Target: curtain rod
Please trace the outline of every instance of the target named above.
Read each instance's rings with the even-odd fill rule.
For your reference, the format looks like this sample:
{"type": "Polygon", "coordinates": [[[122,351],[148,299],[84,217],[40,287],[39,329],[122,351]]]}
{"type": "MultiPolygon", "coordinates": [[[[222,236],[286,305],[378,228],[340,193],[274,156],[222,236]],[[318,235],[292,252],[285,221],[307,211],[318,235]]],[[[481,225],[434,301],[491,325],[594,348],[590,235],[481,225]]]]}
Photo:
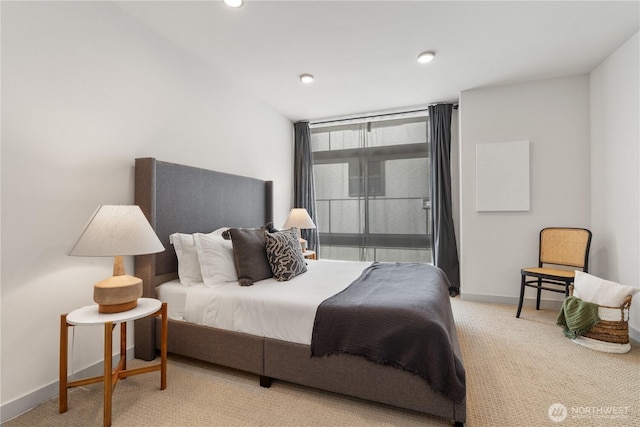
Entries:
{"type": "MultiPolygon", "coordinates": [[[[368,115],[357,117],[348,117],[340,119],[329,120],[313,121],[309,121],[310,126],[318,125],[339,123],[341,122],[358,120],[378,118],[402,115],[419,113],[424,112],[428,112],[428,108],[424,109],[420,109],[407,111],[402,111],[386,113],[368,115]]],[[[457,103],[452,105],[454,109],[459,108],[457,103]]],[[[431,105],[437,105],[436,103],[431,105]]]]}
{"type": "Polygon", "coordinates": [[[346,121],[359,120],[384,117],[424,112],[428,112],[428,109],[417,109],[419,110],[402,111],[391,113],[374,114],[356,117],[349,117],[341,119],[330,120],[316,121],[309,121],[310,125],[315,125],[333,123],[337,123],[346,121]]]}

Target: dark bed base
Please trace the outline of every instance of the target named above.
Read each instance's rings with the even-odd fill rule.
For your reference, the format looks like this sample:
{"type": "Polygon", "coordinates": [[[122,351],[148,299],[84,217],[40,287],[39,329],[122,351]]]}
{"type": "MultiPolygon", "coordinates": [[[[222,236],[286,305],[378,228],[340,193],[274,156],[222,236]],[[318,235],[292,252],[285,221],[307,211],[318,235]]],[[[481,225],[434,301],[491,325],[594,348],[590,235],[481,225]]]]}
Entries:
{"type": "MultiPolygon", "coordinates": [[[[410,373],[370,362],[360,357],[347,355],[311,358],[309,346],[177,321],[169,321],[168,352],[256,374],[262,387],[270,387],[272,378],[314,388],[441,417],[463,423],[466,419],[466,402],[456,403],[445,396],[434,392],[423,379],[410,373]]],[[[160,345],[160,324],[156,328],[156,346],[160,345]]]]}
{"type": "MultiPolygon", "coordinates": [[[[268,386],[272,378],[445,418],[461,426],[466,420],[466,401],[458,403],[434,391],[419,377],[396,368],[376,364],[359,357],[346,355],[311,358],[309,346],[260,337],[177,321],[169,321],[168,334],[168,352],[257,374],[262,386],[268,386]]],[[[169,280],[177,278],[177,260],[168,236],[174,232],[190,233],[212,231],[222,226],[243,227],[256,227],[272,220],[272,182],[264,181],[163,162],[150,158],[136,159],[135,200],[147,217],[166,249],[163,253],[135,257],[135,275],[143,279],[145,297],[156,297],[155,287],[169,280]]],[[[135,356],[148,361],[155,358],[159,342],[157,335],[160,329],[152,318],[135,321],[135,356]]],[[[459,342],[454,338],[455,350],[460,358],[459,342]]]]}

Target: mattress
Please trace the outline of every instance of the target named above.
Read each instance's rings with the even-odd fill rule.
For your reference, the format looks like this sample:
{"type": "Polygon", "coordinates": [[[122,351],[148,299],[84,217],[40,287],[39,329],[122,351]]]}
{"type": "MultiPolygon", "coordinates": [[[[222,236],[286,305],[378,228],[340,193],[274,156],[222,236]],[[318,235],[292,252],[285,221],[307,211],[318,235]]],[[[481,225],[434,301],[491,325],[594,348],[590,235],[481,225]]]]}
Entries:
{"type": "Polygon", "coordinates": [[[240,286],[236,281],[210,286],[201,283],[188,286],[181,285],[178,281],[169,282],[158,287],[158,298],[168,303],[169,318],[213,327],[307,345],[311,344],[311,338],[317,307],[326,299],[342,291],[354,281],[370,263],[322,260],[308,260],[308,271],[285,282],[279,282],[274,279],[268,279],[257,282],[250,286],[240,286]]]}
{"type": "Polygon", "coordinates": [[[183,321],[184,319],[184,313],[189,286],[186,286],[180,283],[181,282],[177,279],[162,284],[156,288],[156,298],[167,303],[167,314],[169,319],[183,321]]]}

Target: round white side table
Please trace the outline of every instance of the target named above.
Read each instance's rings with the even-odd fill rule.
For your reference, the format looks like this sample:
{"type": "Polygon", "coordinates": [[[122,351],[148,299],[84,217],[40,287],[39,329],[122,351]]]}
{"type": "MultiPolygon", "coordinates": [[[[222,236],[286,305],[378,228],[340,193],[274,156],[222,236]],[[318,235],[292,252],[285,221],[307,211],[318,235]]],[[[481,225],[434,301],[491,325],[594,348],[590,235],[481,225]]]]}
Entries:
{"type": "Polygon", "coordinates": [[[161,370],[161,390],[166,389],[167,335],[168,320],[167,313],[167,304],[153,298],[139,298],[137,308],[118,313],[99,313],[97,304],[79,308],[67,314],[61,315],[60,332],[60,370],[59,393],[59,413],[67,412],[67,392],[69,388],[100,382],[104,383],[104,426],[111,426],[112,393],[118,381],[131,376],[161,370]],[[90,325],[104,325],[104,376],[68,381],[68,327],[73,326],[87,326],[90,325]],[[126,370],[126,336],[127,322],[148,316],[161,316],[162,321],[161,336],[161,360],[159,364],[130,370],[126,370]],[[112,334],[114,327],[120,322],[120,359],[114,371],[112,365],[112,334]]]}

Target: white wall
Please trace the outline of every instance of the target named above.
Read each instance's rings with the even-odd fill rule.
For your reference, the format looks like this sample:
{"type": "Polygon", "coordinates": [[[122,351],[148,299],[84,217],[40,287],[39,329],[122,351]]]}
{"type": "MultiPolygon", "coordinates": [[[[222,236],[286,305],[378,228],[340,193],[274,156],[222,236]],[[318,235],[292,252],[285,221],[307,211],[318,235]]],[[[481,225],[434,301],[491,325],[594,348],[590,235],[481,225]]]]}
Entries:
{"type": "MultiPolygon", "coordinates": [[[[460,244],[461,264],[462,298],[517,304],[520,286],[520,268],[537,265],[539,229],[549,226],[588,227],[590,202],[589,189],[589,76],[583,76],[464,91],[460,97],[461,240],[460,244]],[[477,212],[475,208],[476,180],[476,144],[530,140],[530,210],[526,212],[477,212]]],[[[542,298],[563,299],[563,295],[545,292],[542,298]]],[[[534,292],[525,296],[530,298],[534,292]]]]}
{"type": "MultiPolygon", "coordinates": [[[[176,49],[107,2],[2,2],[2,156],[1,160],[2,206],[1,351],[3,420],[12,415],[10,403],[58,381],[59,315],[92,303],[92,283],[111,275],[112,259],[68,257],[64,255],[98,204],[133,204],[133,166],[135,157],[149,157],[275,181],[275,222],[283,223],[291,205],[293,146],[291,122],[187,54],[176,49]]],[[[76,328],[73,366],[74,372],[101,361],[102,328],[76,328]]],[[[128,272],[132,272],[132,260],[127,260],[128,272]]]]}
{"type": "MultiPolygon", "coordinates": [[[[591,226],[594,236],[591,254],[591,271],[596,275],[631,286],[640,287],[640,89],[640,33],[637,33],[592,72],[590,78],[591,106],[591,226]]],[[[640,328],[640,296],[636,295],[630,313],[630,326],[634,328],[637,339],[640,328]]]]}

